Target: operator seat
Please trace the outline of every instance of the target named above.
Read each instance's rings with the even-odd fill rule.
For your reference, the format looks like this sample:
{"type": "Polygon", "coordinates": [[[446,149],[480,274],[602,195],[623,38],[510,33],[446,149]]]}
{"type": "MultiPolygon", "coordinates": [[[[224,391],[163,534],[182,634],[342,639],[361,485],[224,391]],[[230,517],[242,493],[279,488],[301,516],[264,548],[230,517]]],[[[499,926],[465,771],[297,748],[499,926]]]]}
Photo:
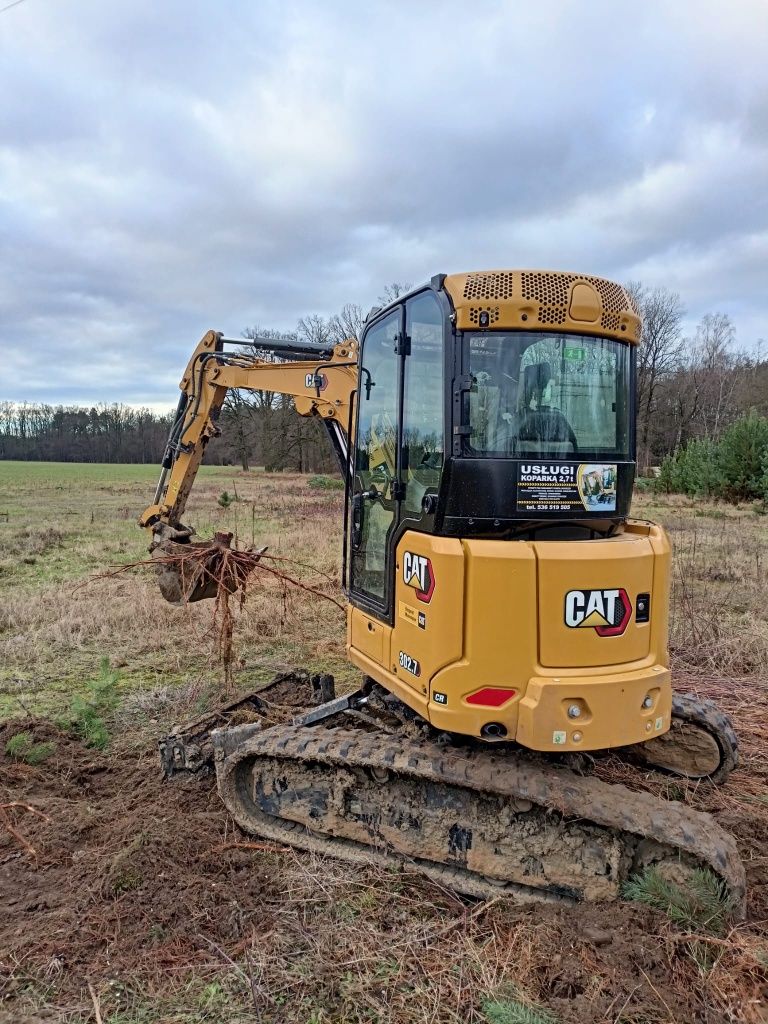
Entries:
{"type": "Polygon", "coordinates": [[[563,454],[575,453],[578,448],[577,438],[568,420],[560,410],[542,405],[544,391],[552,378],[551,366],[549,362],[540,362],[525,366],[523,384],[523,406],[518,425],[518,438],[521,448],[531,451],[551,452],[554,445],[562,446],[563,454]]]}

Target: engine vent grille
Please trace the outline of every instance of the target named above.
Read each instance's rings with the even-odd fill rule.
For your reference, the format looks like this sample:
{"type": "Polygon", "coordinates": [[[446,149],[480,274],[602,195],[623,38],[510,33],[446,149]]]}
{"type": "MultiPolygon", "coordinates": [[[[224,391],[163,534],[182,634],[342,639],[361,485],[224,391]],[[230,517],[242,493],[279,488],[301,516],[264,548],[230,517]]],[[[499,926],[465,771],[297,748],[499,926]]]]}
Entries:
{"type": "Polygon", "coordinates": [[[601,325],[606,329],[619,330],[621,322],[619,314],[623,312],[638,313],[622,286],[601,278],[593,277],[582,277],[571,274],[550,274],[546,272],[523,272],[521,276],[522,280],[522,296],[524,300],[540,302],[539,322],[546,324],[561,324],[565,322],[569,291],[574,283],[579,280],[587,281],[596,289],[600,296],[604,311],[601,318],[601,325]]]}
{"type": "Polygon", "coordinates": [[[549,307],[541,306],[539,310],[539,314],[538,318],[540,323],[558,325],[565,323],[566,315],[566,311],[565,307],[549,307]]]}
{"type": "MultiPolygon", "coordinates": [[[[625,333],[635,341],[639,338],[639,326],[626,321],[640,315],[636,303],[620,284],[598,277],[541,270],[522,270],[518,271],[482,271],[465,274],[461,286],[466,326],[497,326],[508,313],[515,323],[530,320],[554,330],[571,322],[571,300],[574,287],[580,282],[590,285],[598,295],[601,308],[599,314],[596,308],[593,314],[599,316],[594,326],[615,334],[625,333]],[[507,310],[506,303],[511,303],[515,308],[507,310]]],[[[584,302],[584,296],[579,292],[579,302],[584,302]]]]}
{"type": "Polygon", "coordinates": [[[551,274],[543,272],[524,272],[521,274],[523,299],[530,301],[537,301],[543,306],[567,305],[568,294],[571,284],[578,279],[576,275],[564,274],[551,274]]]}
{"type": "Polygon", "coordinates": [[[627,300],[626,294],[623,288],[619,285],[601,278],[590,277],[585,279],[594,286],[600,295],[605,311],[610,313],[631,312],[633,311],[627,300]]]}
{"type": "Polygon", "coordinates": [[[463,295],[464,299],[505,300],[513,298],[513,274],[509,272],[489,272],[487,273],[471,273],[467,275],[463,295]]]}

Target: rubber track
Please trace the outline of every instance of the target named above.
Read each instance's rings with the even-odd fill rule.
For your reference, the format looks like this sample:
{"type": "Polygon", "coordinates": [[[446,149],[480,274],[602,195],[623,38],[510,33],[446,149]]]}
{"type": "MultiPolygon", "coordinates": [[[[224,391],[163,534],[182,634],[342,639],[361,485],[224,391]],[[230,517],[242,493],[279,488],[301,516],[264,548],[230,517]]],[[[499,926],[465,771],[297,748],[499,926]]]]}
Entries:
{"type": "MultiPolygon", "coordinates": [[[[537,765],[515,755],[457,751],[429,742],[400,737],[391,742],[384,734],[334,728],[324,729],[275,726],[246,740],[227,757],[217,753],[217,776],[220,795],[234,819],[244,830],[300,848],[362,863],[391,863],[392,855],[350,840],[324,837],[279,820],[269,823],[250,795],[250,769],[257,758],[264,757],[325,764],[330,768],[381,768],[422,781],[460,786],[481,793],[528,800],[533,804],[560,812],[565,818],[594,823],[616,833],[628,833],[640,840],[649,839],[684,854],[716,873],[726,883],[737,905],[743,905],[746,875],[733,838],[722,830],[709,814],[596,779],[577,775],[566,769],[537,765]]],[[[508,892],[522,902],[557,898],[556,894],[512,883],[495,884],[458,867],[418,861],[420,871],[456,890],[478,896],[508,892]]]]}

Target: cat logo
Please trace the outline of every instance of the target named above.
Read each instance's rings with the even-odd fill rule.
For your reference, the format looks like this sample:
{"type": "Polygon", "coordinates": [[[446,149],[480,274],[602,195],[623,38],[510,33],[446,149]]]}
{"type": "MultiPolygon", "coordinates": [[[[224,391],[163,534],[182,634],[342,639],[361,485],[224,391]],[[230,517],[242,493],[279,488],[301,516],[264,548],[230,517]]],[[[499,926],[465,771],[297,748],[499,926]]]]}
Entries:
{"type": "Polygon", "coordinates": [[[603,637],[618,636],[624,633],[632,613],[632,607],[626,591],[621,589],[587,590],[572,590],[567,593],[565,599],[565,624],[571,628],[594,628],[597,635],[603,637]]]}
{"type": "Polygon", "coordinates": [[[327,375],[320,373],[307,373],[305,376],[305,387],[314,389],[318,391],[324,391],[328,384],[328,380],[327,375]]]}
{"type": "Polygon", "coordinates": [[[405,551],[403,558],[403,577],[405,584],[415,590],[417,600],[426,603],[430,602],[435,589],[435,578],[429,557],[405,551]]]}

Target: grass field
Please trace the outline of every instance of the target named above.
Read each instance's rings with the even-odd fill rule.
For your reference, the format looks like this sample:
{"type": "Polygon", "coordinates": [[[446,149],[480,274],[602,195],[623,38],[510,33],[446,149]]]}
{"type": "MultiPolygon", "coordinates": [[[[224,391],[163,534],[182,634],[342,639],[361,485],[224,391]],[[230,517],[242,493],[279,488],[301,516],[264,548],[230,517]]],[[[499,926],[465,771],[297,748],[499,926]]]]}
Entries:
{"type": "MultiPolygon", "coordinates": [[[[768,520],[754,511],[641,494],[633,514],[665,523],[675,549],[671,650],[679,686],[717,699],[735,718],[743,749],[743,765],[723,790],[681,785],[606,763],[607,775],[707,808],[738,840],[749,876],[748,922],[719,937],[686,934],[659,912],[632,903],[577,908],[512,906],[505,898],[475,906],[410,873],[364,870],[299,854],[243,846],[208,782],[164,786],[158,781],[153,740],[173,723],[206,708],[222,694],[209,602],[180,609],[165,604],[145,567],[103,578],[110,567],[145,559],[147,539],[134,523],[154,491],[155,467],[0,463],[0,723],[0,800],[28,802],[50,821],[23,810],[6,811],[6,823],[35,848],[34,857],[0,824],[0,1021],[128,1024],[258,1021],[304,1024],[598,1022],[645,1024],[766,1020],[768,1001],[768,760],[764,739],[768,710],[768,520]],[[86,706],[103,721],[109,740],[102,751],[71,730],[86,706]],[[8,754],[7,743],[22,731],[29,739],[15,742],[25,756],[8,754]]],[[[223,527],[303,565],[286,566],[292,574],[339,599],[342,491],[311,486],[309,478],[211,467],[201,470],[186,518],[204,537],[223,527]],[[236,498],[226,509],[218,503],[224,490],[236,498]]],[[[261,575],[236,623],[236,688],[240,692],[292,665],[333,672],[343,690],[356,676],[344,660],[344,614],[322,598],[261,575]]]]}
{"type": "MultiPolygon", "coordinates": [[[[210,606],[196,604],[181,611],[167,605],[155,591],[149,569],[81,586],[82,582],[116,564],[146,560],[148,539],[135,523],[139,513],[151,500],[157,476],[155,467],[1,463],[0,476],[0,714],[18,711],[20,699],[31,711],[57,708],[95,672],[105,655],[120,669],[121,688],[127,692],[180,683],[210,687],[220,676],[210,632],[210,606]]],[[[187,515],[202,536],[211,536],[214,527],[231,530],[242,540],[267,544],[271,553],[306,561],[338,581],[342,501],[339,491],[309,487],[308,478],[288,475],[243,477],[224,467],[202,468],[187,515]],[[222,492],[241,497],[225,509],[217,503],[222,492]]],[[[266,678],[281,667],[322,662],[342,680],[352,676],[343,655],[343,615],[330,604],[294,589],[286,591],[266,578],[246,608],[239,628],[242,685],[266,678]]],[[[300,568],[298,574],[315,584],[324,578],[300,568]]]]}

